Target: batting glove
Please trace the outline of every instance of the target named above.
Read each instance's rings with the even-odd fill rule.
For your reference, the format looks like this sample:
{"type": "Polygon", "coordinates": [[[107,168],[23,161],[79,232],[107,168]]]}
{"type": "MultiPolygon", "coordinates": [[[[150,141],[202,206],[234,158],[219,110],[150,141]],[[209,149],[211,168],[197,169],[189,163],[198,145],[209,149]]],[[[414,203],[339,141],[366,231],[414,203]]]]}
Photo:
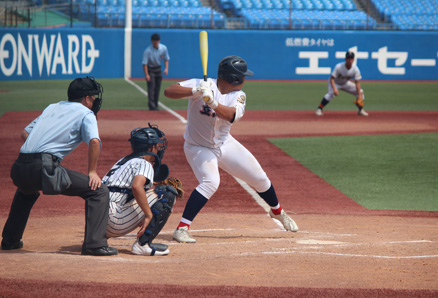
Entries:
{"type": "Polygon", "coordinates": [[[202,89],[210,88],[210,87],[212,83],[210,82],[204,81],[202,80],[199,85],[198,87],[202,89]]]}
{"type": "Polygon", "coordinates": [[[211,86],[211,82],[201,81],[201,83],[197,86],[192,88],[192,93],[193,95],[197,95],[198,93],[202,92],[211,86]]]}
{"type": "Polygon", "coordinates": [[[216,109],[218,107],[218,103],[216,99],[214,98],[214,94],[210,87],[202,90],[203,94],[203,99],[212,109],[216,109]]]}
{"type": "Polygon", "coordinates": [[[193,87],[192,89],[192,93],[193,95],[197,95],[198,93],[202,92],[201,88],[199,86],[197,87],[193,87]]]}

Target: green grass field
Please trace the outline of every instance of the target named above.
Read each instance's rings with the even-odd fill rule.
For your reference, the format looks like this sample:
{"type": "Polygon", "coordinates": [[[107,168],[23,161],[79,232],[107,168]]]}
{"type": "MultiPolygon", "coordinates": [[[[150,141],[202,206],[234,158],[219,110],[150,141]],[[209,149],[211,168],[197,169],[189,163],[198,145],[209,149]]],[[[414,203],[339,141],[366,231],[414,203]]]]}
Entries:
{"type": "MultiPolygon", "coordinates": [[[[244,89],[248,96],[247,110],[315,110],[327,90],[327,82],[276,82],[247,80],[244,89]]],[[[424,82],[420,83],[416,82],[363,82],[362,86],[365,91],[367,110],[400,110],[425,111],[438,110],[438,83],[424,82]]],[[[67,90],[70,80],[56,80],[42,81],[9,81],[0,82],[0,113],[7,111],[34,110],[42,110],[50,103],[67,99],[67,90]]],[[[102,109],[147,109],[147,98],[138,90],[122,79],[102,79],[98,81],[104,86],[104,100],[102,109]]],[[[327,110],[354,110],[353,97],[344,91],[327,106],[327,110]]],[[[162,84],[160,101],[174,110],[186,109],[187,100],[173,100],[164,97],[163,92],[166,87],[177,81],[164,80],[162,84]]],[[[147,85],[142,79],[134,82],[145,90],[147,85]]]]}
{"type": "Polygon", "coordinates": [[[438,174],[438,133],[425,133],[423,134],[383,135],[367,136],[343,136],[270,139],[270,141],[333,186],[363,206],[369,209],[414,210],[438,211],[438,190],[436,186],[438,174]]]}
{"type": "MultiPolygon", "coordinates": [[[[438,174],[438,134],[410,134],[404,135],[323,137],[279,139],[271,141],[325,180],[365,207],[372,209],[418,210],[438,211],[438,193],[436,185],[438,174]]],[[[327,90],[327,82],[276,82],[248,80],[243,88],[248,97],[247,110],[315,110],[327,90]]],[[[426,82],[363,82],[361,87],[365,90],[367,110],[396,111],[438,111],[438,83],[426,82]]],[[[54,81],[9,81],[0,82],[0,116],[7,111],[43,110],[48,104],[66,99],[69,80],[56,80],[54,81]]],[[[123,79],[102,79],[98,81],[104,86],[104,100],[102,109],[147,109],[147,97],[123,79]]],[[[327,110],[355,110],[352,95],[342,92],[327,106],[327,110]]],[[[174,100],[166,98],[162,94],[160,101],[174,110],[185,110],[187,105],[187,100],[174,100]]],[[[177,81],[163,80],[161,94],[168,85],[177,81]]],[[[146,89],[144,80],[136,80],[135,84],[146,89]]]]}

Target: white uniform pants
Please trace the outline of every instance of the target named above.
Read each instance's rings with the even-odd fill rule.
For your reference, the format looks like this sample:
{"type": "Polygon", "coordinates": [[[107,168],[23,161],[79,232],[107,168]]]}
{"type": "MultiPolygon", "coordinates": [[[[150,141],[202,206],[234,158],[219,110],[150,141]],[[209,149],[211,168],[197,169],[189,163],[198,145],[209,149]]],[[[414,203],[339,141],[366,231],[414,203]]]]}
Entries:
{"type": "MultiPolygon", "coordinates": [[[[114,237],[118,237],[123,236],[131,232],[137,228],[145,217],[145,215],[135,199],[132,200],[123,205],[117,202],[110,202],[109,211],[109,217],[106,234],[107,238],[114,237]]],[[[146,193],[147,198],[149,206],[153,206],[158,199],[157,195],[153,189],[149,189],[146,193]]],[[[112,194],[110,191],[110,196],[112,194]]]]}
{"type": "Polygon", "coordinates": [[[258,192],[266,192],[272,184],[257,160],[247,149],[231,136],[227,140],[221,147],[213,149],[201,146],[197,146],[186,143],[184,145],[184,151],[187,159],[199,183],[196,189],[198,192],[208,199],[210,199],[219,187],[220,182],[219,167],[231,175],[236,177],[246,182],[258,192]]]}
{"type": "MultiPolygon", "coordinates": [[[[348,81],[347,83],[343,85],[339,85],[335,83],[335,85],[338,90],[338,91],[342,90],[355,96],[358,97],[358,94],[356,88],[356,84],[351,81],[348,81]]],[[[331,101],[334,97],[334,91],[329,81],[328,86],[328,92],[324,97],[327,101],[331,101]]],[[[363,99],[365,99],[363,89],[361,89],[361,93],[363,94],[363,99]]]]}

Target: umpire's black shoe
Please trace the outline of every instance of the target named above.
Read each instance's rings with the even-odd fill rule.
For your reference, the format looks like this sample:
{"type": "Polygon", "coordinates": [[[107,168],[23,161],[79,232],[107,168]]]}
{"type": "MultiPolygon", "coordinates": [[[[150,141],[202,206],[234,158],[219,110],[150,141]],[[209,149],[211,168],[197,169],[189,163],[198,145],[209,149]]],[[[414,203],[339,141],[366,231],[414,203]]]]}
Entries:
{"type": "Polygon", "coordinates": [[[96,248],[82,249],[82,250],[81,254],[83,255],[102,256],[118,255],[118,250],[115,248],[107,246],[103,246],[103,247],[96,248]]]}
{"type": "Polygon", "coordinates": [[[10,250],[19,249],[23,247],[23,242],[21,240],[16,242],[12,242],[12,243],[5,240],[2,240],[1,245],[2,250],[10,250]]]}

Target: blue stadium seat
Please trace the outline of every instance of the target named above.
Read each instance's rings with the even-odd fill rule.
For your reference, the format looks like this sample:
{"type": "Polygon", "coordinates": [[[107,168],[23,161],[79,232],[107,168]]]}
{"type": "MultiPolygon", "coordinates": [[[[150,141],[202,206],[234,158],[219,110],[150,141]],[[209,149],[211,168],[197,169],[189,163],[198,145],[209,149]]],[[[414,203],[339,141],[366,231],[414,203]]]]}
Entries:
{"type": "Polygon", "coordinates": [[[312,2],[309,0],[303,0],[303,2],[302,2],[305,9],[309,10],[313,10],[314,9],[314,5],[313,2],[312,2]]]}
{"type": "Polygon", "coordinates": [[[323,3],[319,0],[311,0],[309,1],[313,3],[314,9],[316,9],[320,10],[324,9],[324,7],[323,3]]]}
{"type": "Polygon", "coordinates": [[[274,9],[284,9],[286,8],[282,1],[278,0],[272,0],[272,4],[274,9]]]}
{"type": "Polygon", "coordinates": [[[266,9],[273,9],[274,7],[274,6],[271,0],[262,0],[259,2],[263,5],[262,6],[261,8],[266,9]]]}
{"type": "Polygon", "coordinates": [[[373,6],[379,11],[382,18],[388,22],[392,22],[395,28],[402,30],[436,30],[435,27],[438,26],[438,1],[434,0],[423,0],[419,1],[411,0],[390,0],[386,1],[378,0],[372,0],[373,6]]]}
{"type": "Polygon", "coordinates": [[[198,0],[188,0],[190,4],[190,7],[202,7],[202,5],[200,1],[198,0]]]}
{"type": "Polygon", "coordinates": [[[298,9],[304,9],[305,7],[302,1],[301,0],[283,0],[283,2],[288,9],[290,5],[290,1],[292,2],[292,8],[293,10],[298,9]]]}

